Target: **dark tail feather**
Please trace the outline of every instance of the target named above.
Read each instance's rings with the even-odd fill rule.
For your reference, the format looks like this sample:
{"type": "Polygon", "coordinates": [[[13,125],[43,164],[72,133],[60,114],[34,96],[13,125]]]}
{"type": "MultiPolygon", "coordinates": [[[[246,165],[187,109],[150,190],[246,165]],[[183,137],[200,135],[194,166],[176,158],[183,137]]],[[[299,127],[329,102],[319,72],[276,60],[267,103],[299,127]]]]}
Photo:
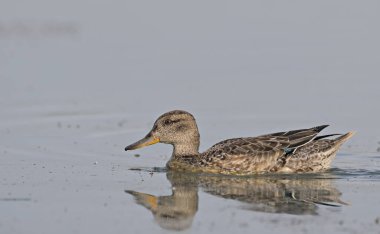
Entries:
{"type": "Polygon", "coordinates": [[[330,125],[323,125],[315,127],[312,129],[318,132],[322,131],[323,129],[329,126],[330,125]]]}
{"type": "Polygon", "coordinates": [[[330,125],[322,125],[320,126],[319,126],[307,129],[292,130],[292,131],[277,133],[280,135],[288,136],[290,137],[294,137],[296,138],[301,136],[299,135],[305,135],[316,134],[321,131],[325,128],[329,126],[330,125]]]}
{"type": "Polygon", "coordinates": [[[323,135],[315,137],[314,140],[318,140],[329,137],[334,136],[341,135],[343,134],[330,134],[328,135],[323,135]]]}
{"type": "Polygon", "coordinates": [[[290,147],[288,148],[296,148],[305,144],[311,141],[315,138],[318,133],[328,126],[329,125],[323,125],[315,127],[309,129],[305,129],[289,131],[283,135],[288,136],[290,143],[290,147]]]}

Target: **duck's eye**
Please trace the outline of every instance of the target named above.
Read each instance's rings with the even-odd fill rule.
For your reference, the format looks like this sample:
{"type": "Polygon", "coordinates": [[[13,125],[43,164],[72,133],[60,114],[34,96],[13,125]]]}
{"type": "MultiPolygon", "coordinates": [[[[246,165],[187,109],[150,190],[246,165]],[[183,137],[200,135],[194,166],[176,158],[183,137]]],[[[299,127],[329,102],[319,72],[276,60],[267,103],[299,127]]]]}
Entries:
{"type": "Polygon", "coordinates": [[[164,121],[164,125],[169,125],[173,123],[173,121],[169,119],[167,119],[164,121]]]}
{"type": "Polygon", "coordinates": [[[173,120],[169,119],[167,119],[164,121],[164,125],[170,125],[174,123],[176,123],[180,121],[180,119],[173,120]]]}

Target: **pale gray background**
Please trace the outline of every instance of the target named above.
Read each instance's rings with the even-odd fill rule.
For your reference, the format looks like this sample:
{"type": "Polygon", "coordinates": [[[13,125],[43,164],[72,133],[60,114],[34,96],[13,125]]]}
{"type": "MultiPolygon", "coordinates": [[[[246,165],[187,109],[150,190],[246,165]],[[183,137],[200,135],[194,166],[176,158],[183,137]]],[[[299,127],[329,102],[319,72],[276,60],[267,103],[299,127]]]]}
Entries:
{"type": "MultiPolygon", "coordinates": [[[[28,198],[25,202],[0,202],[0,233],[39,233],[102,232],[109,230],[128,232],[161,231],[146,210],[134,204],[132,198],[123,193],[123,189],[136,189],[136,182],[142,176],[146,176],[145,183],[139,185],[144,191],[162,195],[170,192],[170,186],[163,175],[158,175],[149,181],[150,176],[131,174],[127,169],[133,166],[164,166],[170,152],[169,146],[156,146],[139,151],[143,156],[137,159],[122,151],[125,146],[145,135],[158,115],[173,109],[184,109],[193,113],[198,121],[202,138],[201,150],[220,140],[238,136],[251,136],[268,132],[326,124],[332,125],[326,132],[358,131],[357,135],[343,147],[342,153],[354,154],[351,161],[339,156],[335,167],[379,170],[379,158],[366,159],[363,155],[377,156],[380,138],[379,127],[380,113],[378,101],[380,97],[380,1],[126,1],[42,0],[28,1],[2,0],[0,4],[0,160],[0,198],[28,198]],[[108,209],[102,211],[103,203],[108,199],[108,209]],[[106,192],[98,192],[99,186],[106,192]]],[[[339,185],[345,195],[357,202],[344,213],[332,217],[343,216],[351,231],[358,232],[365,226],[371,231],[378,230],[373,221],[379,215],[379,202],[371,198],[380,191],[378,180],[364,182],[369,188],[377,189],[375,193],[366,192],[368,199],[359,195],[363,188],[353,191],[351,185],[339,185]]],[[[220,204],[208,195],[200,194],[210,205],[210,214],[199,212],[197,221],[193,233],[209,231],[211,222],[214,232],[239,230],[239,226],[212,219],[213,215],[220,214],[220,204]]],[[[232,203],[225,208],[227,214],[236,211],[240,218],[262,215],[240,213],[239,206],[232,203]]],[[[314,232],[313,226],[298,226],[294,229],[279,225],[279,230],[314,232]]],[[[252,230],[270,230],[271,222],[261,226],[252,220],[252,230]]],[[[317,218],[315,227],[335,219],[328,215],[317,218]]],[[[326,226],[327,231],[346,231],[331,224],[326,226]]],[[[302,221],[309,222],[315,218],[309,217],[302,221]]]]}

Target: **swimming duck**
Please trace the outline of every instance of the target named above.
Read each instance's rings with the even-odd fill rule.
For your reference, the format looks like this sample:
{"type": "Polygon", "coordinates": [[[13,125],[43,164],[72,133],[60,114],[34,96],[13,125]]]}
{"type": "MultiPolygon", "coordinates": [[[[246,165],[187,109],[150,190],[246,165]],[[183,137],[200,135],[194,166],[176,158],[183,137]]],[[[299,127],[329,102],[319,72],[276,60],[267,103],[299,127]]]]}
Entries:
{"type": "Polygon", "coordinates": [[[316,135],[329,125],[323,125],[312,128],[280,132],[253,137],[237,138],[225,140],[216,144],[204,152],[199,154],[200,135],[195,119],[192,114],[181,110],[174,110],[166,113],[160,116],[155,122],[151,131],[142,139],[126,147],[125,150],[134,150],[146,146],[158,143],[172,144],[173,148],[172,158],[167,163],[168,170],[210,173],[233,175],[243,175],[280,172],[285,173],[310,172],[319,172],[327,170],[341,145],[347,140],[353,136],[354,132],[349,132],[345,134],[334,134],[319,136],[316,135]],[[326,138],[336,135],[341,135],[333,139],[326,138]]]}

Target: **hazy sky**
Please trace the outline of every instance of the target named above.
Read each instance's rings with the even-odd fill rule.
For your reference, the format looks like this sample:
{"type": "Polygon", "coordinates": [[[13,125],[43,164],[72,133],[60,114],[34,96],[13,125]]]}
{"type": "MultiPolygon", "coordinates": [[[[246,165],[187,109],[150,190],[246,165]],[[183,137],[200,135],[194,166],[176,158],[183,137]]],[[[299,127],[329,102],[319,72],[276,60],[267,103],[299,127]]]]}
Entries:
{"type": "Polygon", "coordinates": [[[178,108],[202,113],[207,111],[224,114],[254,114],[266,116],[287,115],[304,116],[312,122],[319,120],[333,122],[346,121],[348,125],[362,128],[363,121],[370,130],[380,117],[377,101],[380,97],[379,87],[380,37],[378,24],[380,20],[380,3],[376,1],[235,1],[52,1],[35,0],[37,1],[2,1],[0,11],[0,105],[15,107],[35,105],[76,105],[80,108],[104,109],[155,114],[178,108]]]}

